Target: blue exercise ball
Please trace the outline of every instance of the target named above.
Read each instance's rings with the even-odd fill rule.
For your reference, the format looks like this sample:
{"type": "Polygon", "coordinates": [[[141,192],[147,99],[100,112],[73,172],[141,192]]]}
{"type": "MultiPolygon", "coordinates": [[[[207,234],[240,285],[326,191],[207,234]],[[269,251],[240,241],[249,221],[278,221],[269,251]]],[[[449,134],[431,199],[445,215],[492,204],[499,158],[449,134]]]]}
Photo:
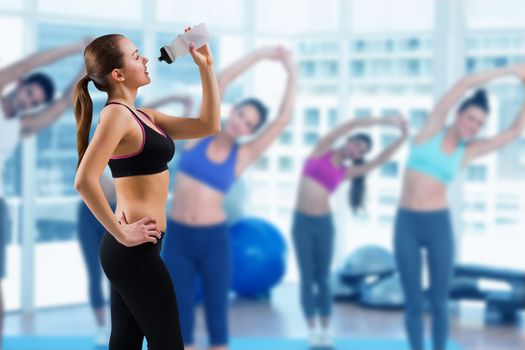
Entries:
{"type": "Polygon", "coordinates": [[[252,217],[239,220],[230,228],[233,261],[232,282],[232,288],[239,295],[251,297],[268,294],[272,287],[279,283],[284,275],[286,267],[286,244],[280,231],[272,224],[262,219],[252,217]]]}

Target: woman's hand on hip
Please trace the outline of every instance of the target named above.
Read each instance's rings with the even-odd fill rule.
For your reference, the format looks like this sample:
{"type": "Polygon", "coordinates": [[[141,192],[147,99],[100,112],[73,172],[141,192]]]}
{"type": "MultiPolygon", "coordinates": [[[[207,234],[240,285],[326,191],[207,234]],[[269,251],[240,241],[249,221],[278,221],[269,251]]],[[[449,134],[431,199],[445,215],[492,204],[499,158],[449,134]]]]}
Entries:
{"type": "Polygon", "coordinates": [[[132,247],[148,242],[157,243],[161,237],[161,233],[157,226],[156,220],[149,216],[144,217],[136,222],[128,223],[126,218],[124,212],[122,212],[119,222],[123,227],[124,236],[119,239],[120,243],[128,247],[132,247]]]}

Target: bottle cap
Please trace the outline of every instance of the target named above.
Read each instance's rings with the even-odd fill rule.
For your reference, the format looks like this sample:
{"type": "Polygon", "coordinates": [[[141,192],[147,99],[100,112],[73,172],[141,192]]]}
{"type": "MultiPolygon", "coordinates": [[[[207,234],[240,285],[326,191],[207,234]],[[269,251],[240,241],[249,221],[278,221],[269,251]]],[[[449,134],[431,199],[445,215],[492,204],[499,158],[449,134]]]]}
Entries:
{"type": "Polygon", "coordinates": [[[174,62],[174,60],[168,53],[165,46],[160,49],[160,55],[158,58],[159,61],[164,61],[170,64],[174,62]]]}

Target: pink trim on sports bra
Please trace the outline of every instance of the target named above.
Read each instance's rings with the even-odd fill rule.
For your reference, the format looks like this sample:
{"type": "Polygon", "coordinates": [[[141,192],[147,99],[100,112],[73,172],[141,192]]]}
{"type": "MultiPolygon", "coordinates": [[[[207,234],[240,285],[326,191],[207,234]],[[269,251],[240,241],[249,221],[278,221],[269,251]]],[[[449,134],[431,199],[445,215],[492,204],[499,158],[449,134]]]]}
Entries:
{"type": "Polygon", "coordinates": [[[141,153],[143,150],[145,144],[146,138],[146,133],[143,125],[139,118],[133,112],[132,114],[133,116],[137,121],[141,128],[142,132],[142,142],[141,146],[139,150],[125,155],[117,156],[111,156],[110,159],[120,159],[129,158],[141,153]]]}
{"type": "MultiPolygon", "coordinates": [[[[168,137],[167,136],[161,128],[155,123],[153,121],[146,113],[138,109],[136,109],[148,118],[152,123],[160,132],[159,134],[161,134],[166,137],[168,137]]],[[[150,128],[158,133],[156,130],[150,127],[150,128]]]]}

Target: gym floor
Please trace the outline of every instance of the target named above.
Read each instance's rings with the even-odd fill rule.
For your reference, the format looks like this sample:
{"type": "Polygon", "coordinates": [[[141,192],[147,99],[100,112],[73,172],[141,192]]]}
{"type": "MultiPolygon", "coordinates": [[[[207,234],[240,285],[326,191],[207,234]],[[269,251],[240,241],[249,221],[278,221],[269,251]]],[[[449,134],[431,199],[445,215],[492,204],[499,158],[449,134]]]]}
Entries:
{"type": "MultiPolygon", "coordinates": [[[[287,283],[282,284],[273,291],[271,300],[256,302],[236,299],[232,300],[231,323],[231,332],[233,337],[276,337],[299,338],[306,336],[304,323],[298,302],[298,285],[287,283]]],[[[452,338],[466,350],[485,350],[489,349],[506,350],[521,350],[525,348],[525,314],[521,314],[521,324],[511,326],[485,326],[483,320],[483,307],[476,303],[463,303],[460,308],[453,308],[451,331],[452,338]]],[[[95,333],[96,325],[92,312],[86,304],[64,308],[51,308],[37,311],[33,316],[24,316],[19,313],[7,313],[5,321],[5,334],[10,335],[89,335],[95,333]]],[[[403,313],[399,311],[385,311],[364,309],[353,304],[337,302],[334,307],[333,331],[336,337],[383,338],[404,338],[403,322],[403,313]]],[[[199,344],[205,345],[204,322],[200,308],[197,318],[197,338],[199,344]]],[[[429,328],[427,323],[427,336],[429,328]]],[[[107,314],[109,321],[109,310],[107,314]]]]}

